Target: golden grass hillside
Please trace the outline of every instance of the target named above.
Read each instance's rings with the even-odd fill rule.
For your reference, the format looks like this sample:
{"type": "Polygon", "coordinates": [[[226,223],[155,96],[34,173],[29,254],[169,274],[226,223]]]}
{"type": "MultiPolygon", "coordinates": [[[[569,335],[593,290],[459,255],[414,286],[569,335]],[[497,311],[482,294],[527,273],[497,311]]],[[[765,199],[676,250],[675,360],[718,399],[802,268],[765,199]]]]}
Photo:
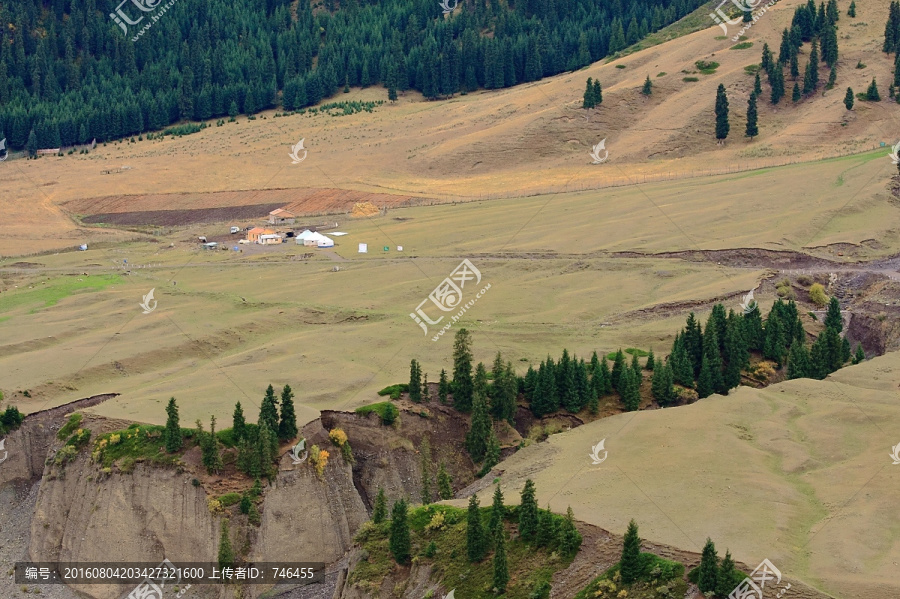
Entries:
{"type": "MultiPolygon", "coordinates": [[[[576,72],[506,89],[427,103],[416,93],[407,93],[395,104],[378,107],[374,113],[340,117],[300,115],[274,119],[272,111],[254,120],[212,127],[188,137],[101,146],[90,155],[2,163],[4,203],[0,210],[5,234],[0,241],[0,254],[20,254],[96,241],[121,239],[121,234],[104,228],[83,229],[73,224],[57,206],[66,200],[112,195],[322,187],[417,195],[446,200],[521,195],[629,184],[666,177],[683,177],[799,161],[871,149],[881,142],[893,144],[900,129],[894,104],[887,100],[886,88],[891,76],[891,60],[879,51],[889,0],[861,0],[855,20],[846,16],[846,2],[840,3],[839,40],[841,53],[836,89],[792,105],[788,98],[776,108],[769,105],[767,88],[760,103],[760,136],[751,142],[743,137],[743,119],[752,78],[743,68],[758,62],[764,41],[777,52],[781,29],[789,24],[797,0],[781,0],[747,32],[752,48],[730,51],[731,40],[715,39],[722,33],[701,10],[690,17],[702,30],[576,72]],[[727,86],[731,107],[732,133],[726,146],[716,146],[713,133],[713,100],[718,83],[727,86]],[[849,114],[841,102],[847,85],[861,92],[873,77],[878,77],[885,102],[861,103],[849,114]],[[604,86],[604,104],[590,112],[580,108],[585,78],[599,78],[604,86]],[[699,59],[721,63],[714,75],[693,74],[699,82],[683,82],[699,59]],[[590,165],[589,149],[604,138],[611,158],[603,165],[590,165]],[[310,154],[300,165],[291,164],[286,152],[303,137],[310,154]],[[654,94],[647,99],[638,92],[646,75],[654,81],[654,94]],[[111,175],[101,172],[123,164],[132,169],[111,175]]],[[[384,89],[371,87],[335,99],[383,99],[384,89]]],[[[191,208],[190,201],[157,209],[191,208]]],[[[686,25],[676,23],[669,30],[682,31],[686,25]]],[[[866,198],[884,189],[868,189],[866,198]]],[[[790,190],[804,187],[798,180],[790,190]]]]}
{"type": "MultiPolygon", "coordinates": [[[[621,534],[632,517],[638,521],[642,538],[699,551],[708,536],[713,539],[721,557],[728,548],[735,558],[753,566],[767,557],[785,574],[842,599],[885,599],[900,595],[900,580],[897,576],[900,551],[896,536],[900,520],[895,504],[900,487],[900,465],[892,465],[891,447],[900,441],[895,424],[900,420],[900,355],[894,353],[842,370],[824,381],[796,380],[759,390],[742,387],[728,396],[713,396],[690,406],[617,415],[549,438],[549,444],[527,446],[502,464],[501,489],[515,503],[526,478],[535,480],[540,504],[562,513],[571,505],[577,518],[621,534]],[[596,467],[587,454],[603,438],[609,457],[596,467]]],[[[491,487],[480,493],[482,506],[490,502],[491,487]]]]}

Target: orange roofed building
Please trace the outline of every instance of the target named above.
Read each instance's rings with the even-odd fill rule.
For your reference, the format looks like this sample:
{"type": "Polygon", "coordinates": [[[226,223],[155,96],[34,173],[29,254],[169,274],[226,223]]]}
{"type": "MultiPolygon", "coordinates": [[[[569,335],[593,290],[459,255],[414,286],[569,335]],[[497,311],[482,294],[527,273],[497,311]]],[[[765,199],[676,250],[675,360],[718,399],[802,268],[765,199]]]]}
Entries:
{"type": "Polygon", "coordinates": [[[254,227],[247,232],[247,240],[253,243],[258,243],[260,235],[271,235],[275,234],[275,231],[259,227],[254,227]]]}

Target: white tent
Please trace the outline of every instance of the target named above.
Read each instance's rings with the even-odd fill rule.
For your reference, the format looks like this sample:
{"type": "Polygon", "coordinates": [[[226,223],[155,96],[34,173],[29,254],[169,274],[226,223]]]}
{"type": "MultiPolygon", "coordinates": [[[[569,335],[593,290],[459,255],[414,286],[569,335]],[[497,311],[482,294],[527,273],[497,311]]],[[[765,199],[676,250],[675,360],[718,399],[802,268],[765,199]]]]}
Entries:
{"type": "Polygon", "coordinates": [[[307,229],[300,233],[295,236],[297,244],[303,245],[305,241],[309,236],[315,234],[311,231],[307,229]]]}
{"type": "Polygon", "coordinates": [[[317,247],[322,248],[329,248],[334,247],[334,241],[326,237],[325,238],[317,241],[317,247]]]}
{"type": "Polygon", "coordinates": [[[315,232],[306,236],[303,240],[303,244],[307,246],[318,246],[320,242],[326,242],[330,243],[330,246],[333,246],[333,240],[319,233],[315,232]]]}

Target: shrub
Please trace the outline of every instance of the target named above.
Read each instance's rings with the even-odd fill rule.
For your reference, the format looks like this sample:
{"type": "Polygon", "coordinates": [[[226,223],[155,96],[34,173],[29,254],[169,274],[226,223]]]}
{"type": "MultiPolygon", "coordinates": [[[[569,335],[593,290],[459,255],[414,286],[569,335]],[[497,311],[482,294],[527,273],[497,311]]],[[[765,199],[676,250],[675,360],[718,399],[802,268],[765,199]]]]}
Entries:
{"type": "Polygon", "coordinates": [[[77,454],[77,449],[73,446],[67,444],[57,451],[54,458],[54,464],[59,465],[63,465],[73,460],[77,454]]]}
{"type": "Polygon", "coordinates": [[[192,485],[196,487],[200,486],[200,484],[201,484],[199,480],[195,478],[193,478],[192,481],[192,485]]]}
{"type": "Polygon", "coordinates": [[[218,499],[222,506],[227,507],[234,505],[241,501],[242,495],[236,492],[232,492],[221,495],[218,499]]]}
{"type": "Polygon", "coordinates": [[[70,435],[77,429],[80,427],[83,416],[79,413],[74,413],[69,416],[67,423],[58,431],[57,436],[58,440],[62,440],[70,435]]]}
{"type": "Polygon", "coordinates": [[[214,498],[208,498],[208,508],[211,514],[221,514],[225,512],[224,506],[218,499],[214,498]]]}
{"type": "Polygon", "coordinates": [[[322,476],[326,467],[329,456],[328,452],[320,449],[317,445],[313,445],[309,453],[309,458],[310,462],[314,467],[318,476],[322,476]]]}
{"type": "Polygon", "coordinates": [[[761,66],[758,64],[751,64],[753,65],[748,65],[744,67],[745,72],[746,72],[751,75],[755,75],[756,73],[760,71],[761,66]]]}
{"type": "MultiPolygon", "coordinates": [[[[0,435],[4,435],[18,428],[24,419],[24,415],[14,406],[8,406],[4,412],[0,416],[0,435]]],[[[0,392],[0,400],[2,400],[3,396],[0,392]]]]}
{"type": "Polygon", "coordinates": [[[682,79],[684,83],[685,82],[696,82],[700,80],[696,77],[690,76],[692,77],[685,77],[682,79]]]}
{"type": "Polygon", "coordinates": [[[443,512],[439,511],[433,515],[429,523],[425,526],[425,530],[430,532],[431,531],[440,530],[444,528],[445,524],[445,517],[443,512]]]}
{"type": "Polygon", "coordinates": [[[738,50],[747,49],[753,46],[753,42],[741,42],[729,48],[731,50],[738,50]]]}
{"type": "Polygon", "coordinates": [[[365,416],[373,412],[377,413],[381,418],[383,424],[388,425],[392,424],[396,419],[399,414],[399,410],[391,402],[381,402],[366,406],[362,406],[356,409],[355,413],[365,416]]]}
{"type": "Polygon", "coordinates": [[[795,299],[795,294],[793,289],[789,286],[778,286],[776,290],[777,295],[782,298],[791,300],[795,299]]]}
{"type": "Polygon", "coordinates": [[[67,441],[65,445],[74,447],[75,449],[79,449],[85,446],[89,440],[92,432],[88,429],[83,429],[79,428],[67,441]]]}
{"type": "Polygon", "coordinates": [[[437,549],[435,541],[431,541],[426,547],[424,551],[424,556],[430,558],[434,557],[436,553],[437,549]]]}
{"type": "Polygon", "coordinates": [[[797,282],[801,285],[806,286],[810,286],[813,282],[813,278],[806,274],[797,276],[797,282]]]}
{"type": "Polygon", "coordinates": [[[347,435],[342,429],[338,428],[333,428],[329,433],[329,437],[332,443],[337,446],[340,447],[347,443],[348,439],[347,435]]]}
{"type": "Polygon", "coordinates": [[[820,308],[825,306],[828,302],[828,298],[825,293],[824,286],[819,283],[815,283],[810,287],[809,294],[810,300],[820,308]]]}
{"type": "Polygon", "coordinates": [[[383,390],[378,391],[378,396],[391,396],[392,399],[396,399],[399,398],[400,393],[407,392],[409,391],[409,385],[407,383],[391,385],[382,389],[383,390]],[[396,398],[392,397],[396,394],[397,396],[396,398]]]}
{"type": "Polygon", "coordinates": [[[716,62],[712,61],[707,61],[699,60],[695,62],[695,65],[700,72],[701,73],[706,75],[713,74],[720,65],[716,62]]]}
{"type": "Polygon", "coordinates": [[[626,65],[621,64],[617,64],[616,67],[618,69],[622,69],[626,68],[626,65]]]}
{"type": "Polygon", "coordinates": [[[109,436],[108,441],[109,445],[113,446],[119,444],[121,441],[121,435],[116,433],[114,433],[109,436]]]}

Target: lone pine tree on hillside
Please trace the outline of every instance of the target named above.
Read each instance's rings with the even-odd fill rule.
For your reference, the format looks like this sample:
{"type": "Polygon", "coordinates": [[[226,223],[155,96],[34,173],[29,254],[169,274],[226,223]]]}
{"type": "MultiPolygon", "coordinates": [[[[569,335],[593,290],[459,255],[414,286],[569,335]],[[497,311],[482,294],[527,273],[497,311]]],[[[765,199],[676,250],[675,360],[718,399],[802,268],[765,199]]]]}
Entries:
{"type": "Polygon", "coordinates": [[[867,90],[866,95],[866,99],[869,101],[880,101],[881,99],[880,95],[875,78],[873,78],[867,90]]]}
{"type": "Polygon", "coordinates": [[[234,563],[235,557],[229,537],[228,520],[223,518],[220,528],[220,538],[218,550],[218,564],[220,568],[231,567],[234,563]]]}
{"type": "Polygon", "coordinates": [[[699,566],[698,582],[698,586],[701,592],[706,593],[715,591],[717,586],[718,572],[718,559],[714,543],[708,538],[702,551],[701,562],[699,566]]]}
{"type": "Polygon", "coordinates": [[[622,584],[631,584],[637,581],[640,576],[642,567],[640,555],[640,548],[641,540],[638,534],[638,527],[635,521],[631,519],[624,537],[623,549],[620,561],[620,572],[622,584]]]}
{"type": "Polygon", "coordinates": [[[752,139],[758,135],[757,114],[757,97],[755,93],[752,93],[748,101],[747,118],[746,129],[745,131],[746,135],[752,139]]]}
{"type": "Polygon", "coordinates": [[[457,410],[466,413],[472,410],[473,389],[471,339],[469,332],[464,327],[456,333],[453,352],[454,363],[453,376],[451,387],[454,399],[454,405],[457,410]]]}
{"type": "Polygon", "coordinates": [[[278,439],[283,442],[296,438],[298,431],[296,419],[296,415],[293,400],[294,394],[290,386],[286,384],[283,388],[281,395],[281,408],[280,421],[278,427],[278,439]]]}
{"type": "Polygon", "coordinates": [[[724,85],[719,84],[717,91],[715,107],[716,125],[716,138],[721,143],[727,138],[730,127],[728,117],[729,110],[727,97],[724,85]]]}
{"type": "Polygon", "coordinates": [[[234,440],[238,442],[246,437],[246,421],[240,402],[236,402],[233,414],[233,423],[232,432],[234,440]]]}
{"type": "Polygon", "coordinates": [[[180,428],[178,407],[173,396],[168,403],[166,410],[167,416],[167,420],[164,434],[166,451],[170,453],[176,452],[181,448],[183,441],[182,433],[180,428]]]}
{"type": "Polygon", "coordinates": [[[773,74],[770,80],[771,90],[771,103],[776,106],[784,96],[785,92],[783,66],[779,61],[773,69],[773,74]]]}
{"type": "Polygon", "coordinates": [[[411,549],[410,530],[408,520],[408,507],[405,499],[400,499],[394,503],[391,516],[389,548],[395,560],[399,564],[405,564],[409,562],[411,549]]]}
{"type": "Polygon", "coordinates": [[[479,562],[484,558],[487,548],[487,541],[485,537],[485,532],[481,516],[477,495],[474,494],[470,496],[467,513],[467,524],[466,535],[467,555],[469,562],[479,562]]]}
{"type": "Polygon", "coordinates": [[[851,0],[847,13],[849,17],[854,18],[856,17],[856,7],[855,0],[851,0]]]}
{"type": "Polygon", "coordinates": [[[519,534],[523,541],[528,542],[532,542],[536,539],[538,526],[538,518],[539,512],[536,497],[535,485],[531,479],[527,479],[521,494],[519,511],[519,534]]]}
{"type": "Polygon", "coordinates": [[[844,104],[847,110],[852,110],[854,103],[854,94],[852,88],[848,87],[844,99],[844,104]]]}
{"type": "Polygon", "coordinates": [[[652,88],[653,86],[648,74],[643,85],[641,93],[646,96],[650,96],[652,93],[652,88]]]}
{"type": "Polygon", "coordinates": [[[380,486],[375,499],[372,517],[372,521],[376,524],[382,523],[387,517],[387,501],[384,489],[380,486]]]}

